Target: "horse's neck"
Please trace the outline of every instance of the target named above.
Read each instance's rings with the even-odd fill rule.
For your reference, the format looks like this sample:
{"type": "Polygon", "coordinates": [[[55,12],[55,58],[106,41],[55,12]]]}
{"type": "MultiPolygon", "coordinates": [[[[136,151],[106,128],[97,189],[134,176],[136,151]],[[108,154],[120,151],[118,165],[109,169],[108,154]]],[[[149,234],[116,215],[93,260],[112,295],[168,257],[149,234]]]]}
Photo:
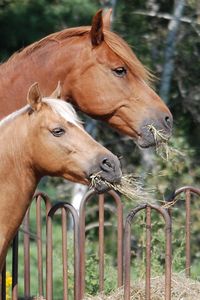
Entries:
{"type": "MultiPolygon", "coordinates": [[[[0,139],[0,144],[2,145],[0,148],[0,269],[5,257],[8,244],[13,238],[17,230],[23,219],[25,213],[29,205],[37,184],[37,180],[34,175],[31,169],[27,169],[27,160],[25,154],[26,145],[20,142],[20,136],[17,135],[18,133],[16,127],[15,128],[16,132],[12,132],[12,136],[16,136],[12,140],[7,142],[8,136],[10,132],[9,130],[3,130],[3,135],[1,132],[0,139]],[[21,145],[16,148],[14,144],[21,145]]],[[[12,127],[11,130],[14,131],[12,127]]]]}
{"type": "Polygon", "coordinates": [[[0,66],[0,100],[1,102],[0,119],[3,117],[25,105],[27,92],[31,84],[38,82],[44,96],[48,96],[57,85],[59,80],[63,84],[66,78],[69,87],[71,86],[70,77],[79,51],[79,49],[85,48],[79,45],[81,44],[69,39],[69,42],[65,42],[63,47],[57,42],[52,42],[49,47],[45,46],[42,48],[37,48],[30,54],[23,55],[23,52],[15,55],[16,56],[0,66]]]}

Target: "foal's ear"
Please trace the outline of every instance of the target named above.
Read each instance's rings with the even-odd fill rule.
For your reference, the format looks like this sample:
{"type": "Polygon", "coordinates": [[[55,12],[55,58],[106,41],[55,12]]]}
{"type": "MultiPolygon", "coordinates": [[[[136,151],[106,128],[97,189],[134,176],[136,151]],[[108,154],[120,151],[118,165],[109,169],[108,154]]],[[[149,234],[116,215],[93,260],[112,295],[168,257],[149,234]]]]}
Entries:
{"type": "Polygon", "coordinates": [[[61,97],[61,85],[59,80],[56,88],[53,92],[49,97],[49,98],[54,99],[60,99],[61,97]]]}
{"type": "Polygon", "coordinates": [[[111,23],[112,13],[112,9],[108,9],[103,16],[103,28],[107,30],[110,30],[111,28],[111,23]]]}
{"type": "Polygon", "coordinates": [[[103,22],[102,13],[102,9],[99,9],[96,14],[93,18],[92,23],[90,34],[91,34],[91,41],[93,46],[97,46],[101,44],[101,43],[104,39],[103,30],[103,22]]]}
{"type": "Polygon", "coordinates": [[[41,92],[39,88],[39,86],[37,82],[35,82],[29,89],[27,97],[27,101],[28,103],[34,111],[39,111],[42,105],[42,97],[41,92]]]}

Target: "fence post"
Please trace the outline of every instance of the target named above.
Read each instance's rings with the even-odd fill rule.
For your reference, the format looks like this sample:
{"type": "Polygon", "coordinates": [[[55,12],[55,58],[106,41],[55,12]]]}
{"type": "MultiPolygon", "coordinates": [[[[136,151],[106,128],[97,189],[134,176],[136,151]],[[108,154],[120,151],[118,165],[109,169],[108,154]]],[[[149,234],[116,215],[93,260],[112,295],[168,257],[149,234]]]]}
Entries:
{"type": "MultiPolygon", "coordinates": [[[[91,200],[92,196],[98,196],[99,204],[99,269],[100,273],[99,278],[99,290],[103,292],[104,286],[104,204],[105,194],[97,195],[93,188],[86,193],[81,202],[79,213],[80,219],[80,260],[81,275],[80,284],[80,296],[83,300],[85,289],[85,211],[86,203],[91,200]]],[[[117,268],[118,280],[117,285],[118,287],[122,286],[123,282],[123,206],[121,200],[119,196],[116,192],[111,190],[106,194],[110,195],[115,202],[116,206],[117,220],[117,268]]]]}
{"type": "Polygon", "coordinates": [[[131,253],[131,225],[134,218],[137,213],[142,210],[146,209],[146,213],[147,217],[146,221],[147,229],[147,239],[146,243],[148,243],[148,248],[146,249],[147,253],[147,258],[148,264],[147,268],[148,273],[146,276],[146,299],[150,299],[150,280],[149,276],[150,270],[150,253],[151,249],[149,247],[150,237],[150,233],[148,232],[150,229],[149,224],[150,226],[150,212],[152,209],[156,211],[161,214],[164,219],[165,223],[165,236],[166,240],[165,253],[165,300],[171,300],[171,249],[172,251],[171,244],[171,219],[166,209],[156,205],[146,204],[142,204],[131,211],[128,215],[126,219],[125,230],[125,244],[126,246],[124,260],[125,258],[125,273],[124,296],[124,300],[130,300],[130,275],[131,253]]]}
{"type": "MultiPolygon", "coordinates": [[[[74,300],[80,300],[80,259],[79,261],[80,256],[79,235],[79,221],[77,212],[71,204],[66,203],[62,203],[58,203],[53,206],[49,212],[47,219],[47,273],[46,292],[46,296],[48,300],[52,300],[53,298],[53,253],[52,248],[53,244],[52,239],[52,221],[53,217],[58,210],[63,209],[67,211],[62,215],[62,219],[67,216],[66,212],[70,212],[73,218],[74,224],[74,300]]],[[[63,227],[67,224],[65,220],[62,224],[62,238],[63,236],[62,245],[63,253],[67,250],[65,242],[66,242],[66,228],[63,227]]],[[[67,282],[63,280],[63,289],[64,293],[67,291],[67,282]]],[[[63,269],[63,276],[65,279],[67,275],[66,270],[63,269]]],[[[67,300],[67,294],[64,294],[63,299],[67,300]]],[[[67,256],[63,254],[63,260],[67,258],[67,256]]],[[[64,262],[64,265],[67,266],[67,262],[64,262]]]]}

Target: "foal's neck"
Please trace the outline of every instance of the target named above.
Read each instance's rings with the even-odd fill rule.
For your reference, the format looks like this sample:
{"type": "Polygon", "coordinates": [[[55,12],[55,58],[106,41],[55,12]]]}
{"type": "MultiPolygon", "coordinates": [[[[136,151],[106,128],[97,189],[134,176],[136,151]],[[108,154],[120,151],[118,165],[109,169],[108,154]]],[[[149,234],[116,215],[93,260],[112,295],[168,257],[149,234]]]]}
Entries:
{"type": "Polygon", "coordinates": [[[5,124],[1,129],[0,142],[1,145],[0,150],[0,270],[1,268],[5,257],[9,242],[12,240],[16,232],[22,221],[26,211],[30,203],[37,184],[37,179],[32,170],[28,166],[28,160],[26,156],[26,145],[19,134],[19,125],[15,124],[13,126],[9,126],[5,128],[5,124]]]}

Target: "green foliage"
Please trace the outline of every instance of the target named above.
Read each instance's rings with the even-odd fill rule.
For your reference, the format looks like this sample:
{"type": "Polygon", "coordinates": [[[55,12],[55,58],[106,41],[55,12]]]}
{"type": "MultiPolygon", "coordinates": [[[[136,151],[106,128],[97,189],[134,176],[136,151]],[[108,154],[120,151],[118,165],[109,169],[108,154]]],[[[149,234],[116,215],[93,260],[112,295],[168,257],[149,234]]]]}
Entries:
{"type": "Polygon", "coordinates": [[[1,1],[0,6],[0,25],[1,29],[0,34],[0,38],[3,43],[1,48],[0,46],[0,58],[4,60],[10,55],[17,50],[55,31],[61,30],[63,28],[83,25],[87,25],[91,23],[92,16],[97,9],[97,4],[95,1],[87,0],[83,1],[77,0],[72,1],[68,0],[55,1],[51,0],[39,0],[35,1],[31,0],[15,0],[9,1],[1,1]]]}
{"type": "MultiPolygon", "coordinates": [[[[87,257],[86,264],[86,275],[85,279],[86,289],[86,293],[91,295],[95,295],[98,293],[99,289],[99,268],[98,263],[99,265],[99,259],[97,253],[91,251],[92,246],[91,245],[87,245],[87,249],[90,249],[90,253],[87,257]]],[[[105,294],[107,294],[113,291],[116,287],[117,278],[116,269],[113,265],[112,260],[112,256],[110,255],[105,255],[104,258],[104,263],[105,267],[104,272],[105,272],[104,281],[104,288],[105,294]]]]}

